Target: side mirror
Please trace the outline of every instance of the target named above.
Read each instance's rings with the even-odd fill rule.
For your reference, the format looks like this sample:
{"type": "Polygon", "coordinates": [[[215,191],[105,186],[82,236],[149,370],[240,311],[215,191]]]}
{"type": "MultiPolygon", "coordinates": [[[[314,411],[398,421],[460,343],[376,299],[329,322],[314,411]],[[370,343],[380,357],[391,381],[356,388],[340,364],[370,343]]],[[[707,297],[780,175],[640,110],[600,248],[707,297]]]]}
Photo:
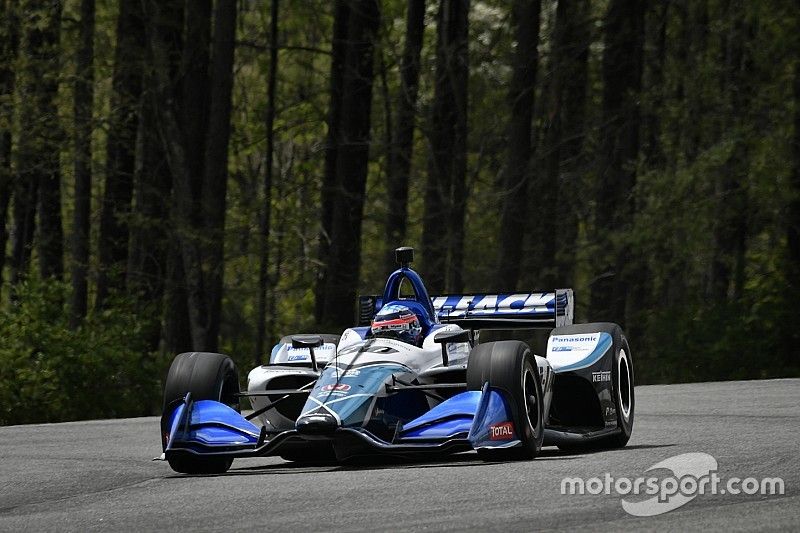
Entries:
{"type": "Polygon", "coordinates": [[[317,371],[317,363],[315,355],[315,349],[323,345],[324,341],[322,337],[317,335],[311,335],[307,336],[292,336],[292,347],[295,349],[308,349],[310,354],[312,369],[317,371]]]}
{"type": "Polygon", "coordinates": [[[321,336],[309,335],[311,336],[292,336],[292,347],[296,349],[308,348],[309,349],[320,347],[325,343],[321,336]]]}
{"type": "Polygon", "coordinates": [[[434,339],[435,343],[441,344],[442,354],[442,361],[444,366],[448,366],[449,362],[448,360],[447,347],[448,344],[470,342],[470,332],[467,330],[460,329],[462,330],[445,331],[435,334],[434,339]]]}

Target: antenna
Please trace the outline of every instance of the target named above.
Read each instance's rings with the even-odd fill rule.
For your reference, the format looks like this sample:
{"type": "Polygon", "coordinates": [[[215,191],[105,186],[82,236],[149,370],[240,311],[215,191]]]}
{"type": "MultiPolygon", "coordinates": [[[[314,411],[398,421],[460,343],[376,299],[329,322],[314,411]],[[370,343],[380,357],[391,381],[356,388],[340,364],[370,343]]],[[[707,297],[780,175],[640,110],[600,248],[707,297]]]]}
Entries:
{"type": "Polygon", "coordinates": [[[403,268],[408,268],[410,264],[414,259],[414,249],[410,247],[400,247],[395,250],[395,257],[398,264],[403,268]]]}

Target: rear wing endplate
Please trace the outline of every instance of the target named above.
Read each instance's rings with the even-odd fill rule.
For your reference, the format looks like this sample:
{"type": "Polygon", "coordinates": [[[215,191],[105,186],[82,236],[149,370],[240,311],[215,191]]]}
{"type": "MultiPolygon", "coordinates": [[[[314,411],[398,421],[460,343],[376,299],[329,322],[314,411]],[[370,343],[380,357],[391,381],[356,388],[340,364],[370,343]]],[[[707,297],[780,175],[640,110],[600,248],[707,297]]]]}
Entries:
{"type": "MultiPolygon", "coordinates": [[[[466,329],[530,329],[535,328],[550,329],[572,324],[574,313],[573,289],[557,289],[549,292],[452,295],[444,295],[430,297],[439,322],[456,324],[466,329]]],[[[361,326],[369,325],[373,317],[383,305],[382,298],[378,296],[360,296],[358,320],[361,326]]]]}

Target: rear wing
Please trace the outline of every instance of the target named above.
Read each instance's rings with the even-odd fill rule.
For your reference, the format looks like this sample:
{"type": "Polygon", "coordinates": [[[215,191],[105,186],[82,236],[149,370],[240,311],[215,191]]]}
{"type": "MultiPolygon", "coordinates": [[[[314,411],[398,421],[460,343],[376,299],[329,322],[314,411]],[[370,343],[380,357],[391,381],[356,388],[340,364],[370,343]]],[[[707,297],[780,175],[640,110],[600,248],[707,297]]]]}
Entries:
{"type": "MultiPolygon", "coordinates": [[[[551,292],[457,295],[432,296],[431,301],[440,323],[454,323],[466,329],[528,329],[537,328],[550,329],[572,324],[574,313],[573,289],[557,289],[551,292]]],[[[373,316],[383,305],[381,296],[360,296],[358,320],[361,326],[370,325],[373,316]]]]}

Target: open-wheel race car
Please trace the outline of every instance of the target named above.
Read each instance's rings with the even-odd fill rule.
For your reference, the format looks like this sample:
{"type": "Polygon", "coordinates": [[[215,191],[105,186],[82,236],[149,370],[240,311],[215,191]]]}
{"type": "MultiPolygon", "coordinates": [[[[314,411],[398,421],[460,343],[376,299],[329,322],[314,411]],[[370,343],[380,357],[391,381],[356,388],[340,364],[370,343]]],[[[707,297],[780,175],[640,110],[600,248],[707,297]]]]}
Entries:
{"type": "Polygon", "coordinates": [[[277,455],[289,461],[338,461],[377,454],[408,457],[475,450],[485,461],[534,459],[543,446],[554,445],[567,449],[622,447],[630,439],[634,418],[633,363],[628,343],[619,325],[608,323],[573,324],[573,293],[569,288],[546,292],[429,296],[420,276],[410,268],[414,250],[400,247],[396,252],[400,268],[389,276],[382,296],[359,296],[359,324],[338,335],[310,334],[286,336],[273,348],[269,363],[253,369],[248,375],[246,391],[240,391],[236,367],[230,357],[214,353],[182,353],[175,358],[166,379],[161,427],[163,456],[175,471],[189,474],[220,473],[229,469],[234,458],[277,455]],[[551,328],[545,357],[534,355],[526,343],[514,340],[479,343],[480,331],[551,328]],[[238,406],[242,397],[248,398],[254,411],[243,417],[238,406]]]}

